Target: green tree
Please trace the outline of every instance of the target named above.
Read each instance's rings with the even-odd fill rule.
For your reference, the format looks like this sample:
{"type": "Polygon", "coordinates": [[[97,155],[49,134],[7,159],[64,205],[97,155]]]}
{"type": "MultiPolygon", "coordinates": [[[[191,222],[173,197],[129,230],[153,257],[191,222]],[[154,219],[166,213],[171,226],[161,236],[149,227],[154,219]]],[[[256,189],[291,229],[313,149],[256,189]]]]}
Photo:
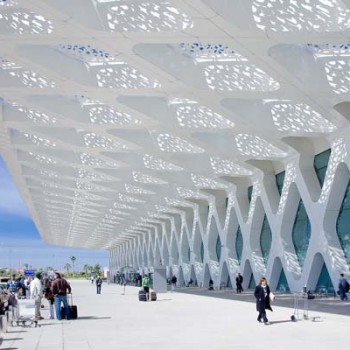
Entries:
{"type": "Polygon", "coordinates": [[[67,274],[70,270],[72,266],[68,263],[66,263],[64,267],[64,268],[67,272],[67,274]]]}
{"type": "Polygon", "coordinates": [[[75,269],[75,265],[76,257],[75,256],[71,256],[70,259],[72,263],[73,268],[72,272],[74,273],[75,269]]]}
{"type": "Polygon", "coordinates": [[[93,267],[92,272],[93,272],[97,275],[100,275],[101,271],[101,266],[98,264],[97,264],[93,267]]]}

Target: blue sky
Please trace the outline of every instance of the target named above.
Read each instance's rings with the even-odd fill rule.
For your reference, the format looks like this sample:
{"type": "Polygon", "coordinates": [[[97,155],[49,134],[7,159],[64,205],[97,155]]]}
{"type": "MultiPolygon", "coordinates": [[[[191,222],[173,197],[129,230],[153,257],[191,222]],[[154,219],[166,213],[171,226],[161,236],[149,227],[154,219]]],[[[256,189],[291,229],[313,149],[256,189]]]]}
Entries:
{"type": "Polygon", "coordinates": [[[30,265],[34,268],[45,268],[50,266],[58,270],[63,270],[63,266],[68,262],[71,264],[70,257],[74,255],[77,259],[75,264],[77,269],[81,269],[86,264],[92,265],[99,264],[102,266],[108,266],[108,252],[94,250],[63,247],[48,245],[42,241],[38,232],[20,196],[3,160],[0,155],[0,267],[19,268],[26,264],[30,265]]]}

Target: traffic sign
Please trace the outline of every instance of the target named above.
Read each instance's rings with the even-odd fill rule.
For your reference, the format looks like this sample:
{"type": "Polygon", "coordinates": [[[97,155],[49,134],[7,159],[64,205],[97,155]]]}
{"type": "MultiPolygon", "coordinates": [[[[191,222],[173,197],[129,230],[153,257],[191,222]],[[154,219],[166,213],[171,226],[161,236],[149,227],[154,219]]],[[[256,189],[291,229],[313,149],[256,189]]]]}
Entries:
{"type": "Polygon", "coordinates": [[[34,277],[35,275],[35,270],[24,270],[24,276],[27,277],[34,277]]]}

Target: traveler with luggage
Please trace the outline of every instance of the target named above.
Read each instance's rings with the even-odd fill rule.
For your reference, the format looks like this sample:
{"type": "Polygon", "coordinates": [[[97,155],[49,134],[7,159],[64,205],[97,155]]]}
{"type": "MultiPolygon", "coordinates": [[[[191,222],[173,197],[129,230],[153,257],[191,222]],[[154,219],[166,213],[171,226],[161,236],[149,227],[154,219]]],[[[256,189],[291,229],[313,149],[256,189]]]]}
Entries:
{"type": "Polygon", "coordinates": [[[71,287],[67,281],[63,278],[61,277],[60,273],[56,272],[55,275],[55,279],[52,283],[51,287],[54,294],[55,309],[56,313],[56,317],[58,320],[62,320],[61,305],[63,302],[64,309],[64,313],[67,320],[69,320],[71,315],[70,316],[70,312],[67,300],[67,294],[71,294],[71,287]]]}
{"type": "Polygon", "coordinates": [[[146,294],[146,300],[149,300],[149,296],[150,280],[148,274],[144,274],[144,276],[142,280],[142,285],[143,289],[146,294]]]}

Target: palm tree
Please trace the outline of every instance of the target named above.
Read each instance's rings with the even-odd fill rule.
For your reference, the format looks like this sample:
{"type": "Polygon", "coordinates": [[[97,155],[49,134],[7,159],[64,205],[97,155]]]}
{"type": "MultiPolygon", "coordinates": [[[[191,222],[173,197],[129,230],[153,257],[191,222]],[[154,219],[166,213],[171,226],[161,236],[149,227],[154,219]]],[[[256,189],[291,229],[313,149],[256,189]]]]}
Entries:
{"type": "Polygon", "coordinates": [[[75,256],[71,256],[70,259],[72,261],[73,269],[73,274],[74,272],[75,268],[74,270],[76,258],[75,256]]]}
{"type": "Polygon", "coordinates": [[[85,276],[87,279],[88,272],[91,268],[91,266],[87,264],[86,263],[83,267],[83,269],[85,272],[85,276]]]}
{"type": "Polygon", "coordinates": [[[67,270],[67,274],[68,273],[72,266],[68,263],[66,263],[64,267],[65,270],[67,270]]]}

